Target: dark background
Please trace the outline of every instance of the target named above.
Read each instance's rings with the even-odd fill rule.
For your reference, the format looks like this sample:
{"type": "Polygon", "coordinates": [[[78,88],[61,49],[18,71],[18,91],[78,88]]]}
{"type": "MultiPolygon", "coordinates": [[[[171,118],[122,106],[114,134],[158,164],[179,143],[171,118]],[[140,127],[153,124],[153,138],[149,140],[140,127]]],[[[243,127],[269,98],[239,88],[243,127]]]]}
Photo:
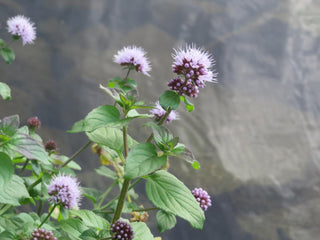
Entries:
{"type": "MultiPolygon", "coordinates": [[[[141,98],[152,104],[167,87],[166,83],[175,75],[171,72],[171,50],[186,43],[194,43],[209,50],[216,57],[220,83],[208,85],[193,102],[197,108],[191,113],[186,113],[183,108],[179,108],[180,120],[170,124],[170,128],[186,145],[190,147],[201,164],[201,169],[197,172],[184,162],[176,160],[171,162],[171,171],[187,184],[190,189],[201,186],[213,196],[213,205],[206,213],[206,220],[203,231],[192,229],[186,221],[179,219],[177,228],[162,235],[163,239],[262,240],[314,240],[320,237],[320,180],[319,176],[320,158],[320,133],[319,129],[320,97],[319,65],[320,1],[304,0],[297,1],[271,0],[173,0],[135,0],[93,0],[89,1],[63,0],[50,1],[46,0],[0,0],[0,36],[6,40],[10,37],[6,30],[6,20],[10,17],[20,14],[30,17],[37,27],[37,38],[34,45],[22,46],[20,42],[12,45],[17,59],[10,65],[0,62],[0,79],[12,87],[13,100],[9,102],[0,101],[0,117],[18,113],[23,125],[30,116],[38,116],[42,122],[41,134],[45,141],[52,138],[57,142],[60,152],[69,156],[87,141],[84,134],[67,134],[73,123],[82,118],[93,108],[105,104],[112,104],[111,99],[98,88],[99,83],[105,83],[106,79],[125,74],[118,65],[112,62],[113,55],[124,46],[131,44],[142,46],[147,52],[153,68],[150,78],[137,74],[132,75],[139,83],[141,98]]],[[[84,170],[79,176],[83,186],[105,188],[111,183],[95,175],[93,169],[99,165],[98,159],[88,150],[76,159],[84,170]]],[[[128,132],[142,141],[148,134],[137,123],[128,132]]],[[[159,236],[151,215],[153,235],[159,236]]],[[[143,191],[143,184],[138,188],[143,191]]]]}

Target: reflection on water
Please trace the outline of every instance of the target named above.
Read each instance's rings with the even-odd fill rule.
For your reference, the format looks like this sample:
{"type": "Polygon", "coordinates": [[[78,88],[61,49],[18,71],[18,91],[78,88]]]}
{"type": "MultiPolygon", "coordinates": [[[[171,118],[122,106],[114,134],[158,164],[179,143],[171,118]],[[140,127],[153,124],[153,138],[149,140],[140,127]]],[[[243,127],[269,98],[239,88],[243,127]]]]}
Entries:
{"type": "MultiPolygon", "coordinates": [[[[209,84],[195,101],[196,109],[191,115],[180,109],[181,120],[171,127],[194,152],[203,167],[197,173],[180,161],[172,161],[172,170],[192,188],[201,185],[214,195],[214,205],[206,212],[207,220],[203,231],[191,229],[186,222],[180,220],[176,229],[163,235],[163,239],[178,239],[257,240],[264,239],[287,240],[313,240],[318,238],[320,217],[319,198],[320,181],[319,177],[320,157],[320,112],[319,49],[320,21],[319,16],[320,4],[313,0],[295,1],[258,0],[202,1],[191,0],[177,1],[144,0],[132,1],[117,0],[69,1],[44,1],[2,0],[0,4],[1,22],[16,14],[25,14],[37,23],[38,37],[35,45],[26,47],[15,45],[17,60],[10,66],[0,65],[2,80],[12,86],[14,100],[8,103],[0,102],[1,117],[18,112],[24,122],[29,116],[38,115],[43,123],[42,134],[55,138],[60,145],[61,152],[70,153],[86,141],[84,136],[65,134],[75,121],[80,119],[93,107],[112,101],[98,89],[98,84],[110,77],[123,74],[118,66],[112,63],[112,57],[116,50],[127,44],[141,45],[147,50],[153,66],[152,77],[148,78],[135,74],[134,78],[139,79],[142,97],[152,103],[166,86],[166,82],[174,75],[170,72],[171,59],[170,55],[171,49],[185,42],[193,42],[210,50],[216,57],[220,83],[216,85],[209,84]]],[[[81,165],[90,169],[98,164],[88,151],[79,160],[81,165]]],[[[84,173],[81,178],[88,186],[99,185],[102,189],[104,184],[92,178],[92,170],[84,173]]],[[[132,135],[145,130],[131,128],[132,135]]],[[[5,33],[4,26],[0,31],[2,37],[5,33]]]]}

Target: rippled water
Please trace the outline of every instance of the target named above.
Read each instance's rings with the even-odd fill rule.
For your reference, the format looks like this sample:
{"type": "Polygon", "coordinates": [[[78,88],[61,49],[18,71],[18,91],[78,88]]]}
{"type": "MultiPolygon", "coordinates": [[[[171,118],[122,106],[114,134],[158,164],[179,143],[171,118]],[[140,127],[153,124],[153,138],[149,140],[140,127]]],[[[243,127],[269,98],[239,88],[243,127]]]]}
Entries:
{"type": "MultiPolygon", "coordinates": [[[[135,44],[144,47],[147,51],[153,67],[151,78],[132,75],[140,82],[141,94],[149,102],[155,101],[173,75],[171,71],[171,49],[185,43],[193,42],[210,50],[217,60],[217,69],[219,73],[219,84],[208,84],[195,101],[196,110],[190,114],[180,109],[181,120],[171,125],[171,129],[191,148],[201,164],[201,170],[196,172],[181,161],[172,162],[172,171],[191,188],[202,185],[214,198],[214,204],[206,213],[207,219],[203,231],[194,230],[182,219],[174,230],[163,235],[163,239],[177,239],[258,240],[263,239],[286,240],[314,240],[319,238],[320,208],[320,180],[319,176],[320,158],[320,94],[319,66],[320,1],[304,0],[227,0],[198,1],[194,0],[156,1],[138,0],[46,1],[40,0],[28,1],[0,0],[1,37],[6,35],[5,22],[8,17],[23,13],[37,23],[38,36],[35,45],[23,47],[19,44],[13,45],[18,59],[11,65],[0,64],[1,81],[7,82],[13,89],[13,102],[0,102],[1,117],[15,113],[19,114],[23,123],[29,116],[38,115],[44,125],[41,134],[56,140],[62,152],[70,154],[86,141],[84,136],[66,134],[65,131],[94,107],[111,102],[98,88],[98,84],[113,76],[125,74],[112,61],[113,54],[124,45],[135,44]]],[[[88,185],[105,187],[101,179],[92,179],[92,169],[99,164],[89,151],[77,159],[82,166],[88,166],[89,171],[82,174],[80,179],[88,185]]],[[[128,130],[134,135],[145,130],[132,128],[128,130]]],[[[154,235],[159,235],[154,228],[154,235]]]]}

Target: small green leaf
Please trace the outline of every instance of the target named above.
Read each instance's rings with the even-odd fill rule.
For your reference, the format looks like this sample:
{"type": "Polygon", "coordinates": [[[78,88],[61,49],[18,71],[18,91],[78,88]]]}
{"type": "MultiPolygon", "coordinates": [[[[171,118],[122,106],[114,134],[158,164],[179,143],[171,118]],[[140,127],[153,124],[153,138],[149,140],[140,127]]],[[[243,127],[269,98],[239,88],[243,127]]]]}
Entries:
{"type": "Polygon", "coordinates": [[[95,214],[91,211],[87,210],[70,210],[69,212],[73,215],[77,216],[77,217],[81,218],[84,224],[89,227],[93,227],[99,230],[107,228],[109,225],[108,221],[101,217],[95,214]]]}
{"type": "Polygon", "coordinates": [[[169,106],[172,110],[174,110],[178,108],[180,103],[180,99],[179,95],[175,92],[167,90],[160,96],[159,101],[160,105],[166,110],[169,106]]]}
{"type": "Polygon", "coordinates": [[[175,215],[172,214],[164,211],[163,210],[159,210],[161,211],[158,211],[156,217],[157,221],[157,225],[160,232],[161,233],[168,230],[172,229],[176,224],[176,219],[175,215]]]}
{"type": "Polygon", "coordinates": [[[134,233],[134,237],[133,240],[154,240],[154,237],[151,232],[147,225],[143,222],[133,222],[131,223],[130,223],[132,227],[134,233]]]}
{"type": "MultiPolygon", "coordinates": [[[[109,148],[116,151],[117,153],[121,153],[122,152],[124,147],[123,144],[123,135],[122,131],[116,128],[108,127],[102,127],[100,128],[95,130],[91,132],[86,133],[89,139],[93,142],[95,142],[101,145],[107,146],[109,148]]],[[[138,143],[134,140],[128,135],[127,137],[128,143],[128,147],[130,148],[137,144],[138,143]]]]}
{"type": "Polygon", "coordinates": [[[192,167],[197,170],[200,168],[199,162],[195,160],[192,164],[192,167]]]}
{"type": "Polygon", "coordinates": [[[62,220],[60,222],[61,229],[67,233],[71,236],[77,238],[81,235],[81,233],[87,230],[88,229],[80,219],[78,219],[68,218],[70,219],[62,220]]]}
{"type": "Polygon", "coordinates": [[[6,83],[0,82],[0,96],[1,96],[3,100],[11,100],[11,90],[10,88],[6,83]]]}
{"type": "Polygon", "coordinates": [[[184,96],[180,96],[181,102],[182,100],[185,104],[185,106],[188,112],[190,112],[194,110],[194,105],[188,101],[188,99],[184,96]]]}
{"type": "Polygon", "coordinates": [[[2,56],[4,60],[7,64],[11,64],[14,60],[15,59],[15,55],[12,49],[8,47],[2,47],[0,51],[2,56]]]}
{"type": "Polygon", "coordinates": [[[95,169],[96,173],[102,176],[104,176],[108,178],[115,179],[117,178],[117,174],[115,172],[108,168],[104,166],[101,166],[97,169],[95,169]]]}
{"type": "Polygon", "coordinates": [[[141,143],[133,148],[129,153],[126,161],[125,170],[125,174],[124,178],[127,179],[133,179],[141,176],[146,175],[160,168],[166,163],[167,157],[164,155],[160,157],[158,157],[156,148],[153,144],[149,143],[141,143]]]}
{"type": "Polygon", "coordinates": [[[9,183],[14,173],[14,167],[10,158],[8,155],[2,152],[0,152],[0,191],[3,191],[8,183],[9,183]]]}
{"type": "Polygon", "coordinates": [[[202,229],[205,218],[203,211],[189,189],[179,180],[174,176],[166,171],[160,170],[153,174],[147,179],[146,186],[146,192],[148,197],[153,203],[157,207],[165,211],[176,215],[186,220],[190,223],[192,227],[202,229]]]}

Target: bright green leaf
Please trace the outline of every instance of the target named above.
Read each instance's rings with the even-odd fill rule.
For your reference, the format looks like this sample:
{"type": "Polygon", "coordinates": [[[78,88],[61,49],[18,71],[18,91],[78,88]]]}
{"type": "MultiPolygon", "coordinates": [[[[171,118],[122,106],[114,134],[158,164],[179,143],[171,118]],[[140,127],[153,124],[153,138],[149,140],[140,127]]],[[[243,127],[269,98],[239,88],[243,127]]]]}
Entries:
{"type": "Polygon", "coordinates": [[[202,229],[205,218],[203,211],[189,189],[179,180],[174,176],[166,171],[160,170],[155,173],[148,178],[146,184],[146,192],[148,197],[153,203],[157,207],[167,212],[177,215],[182,218],[186,220],[190,223],[192,227],[202,229]]]}
{"type": "Polygon", "coordinates": [[[14,167],[10,158],[8,155],[2,152],[0,152],[0,191],[4,190],[6,186],[11,179],[14,173],[14,167]]]}
{"type": "Polygon", "coordinates": [[[158,211],[156,216],[158,229],[161,232],[159,233],[172,229],[176,224],[176,216],[171,213],[166,212],[162,210],[158,211]]]}
{"type": "Polygon", "coordinates": [[[14,233],[10,232],[6,230],[6,231],[1,232],[0,235],[0,239],[3,240],[9,240],[16,239],[13,237],[15,237],[14,233]]]}
{"type": "Polygon", "coordinates": [[[7,64],[11,64],[14,60],[15,59],[15,55],[12,49],[8,47],[2,47],[0,51],[2,56],[4,60],[7,64]]]}
{"type": "Polygon", "coordinates": [[[6,83],[0,82],[0,96],[1,96],[3,100],[11,100],[11,90],[10,88],[6,83]]]}
{"type": "Polygon", "coordinates": [[[124,178],[127,179],[133,179],[141,176],[146,175],[160,168],[166,163],[167,157],[164,155],[160,157],[158,157],[156,148],[153,144],[149,143],[141,143],[133,148],[129,153],[126,162],[125,170],[125,174],[124,178]]]}
{"type": "Polygon", "coordinates": [[[133,240],[154,240],[154,237],[151,232],[147,225],[143,222],[133,222],[131,223],[130,223],[132,227],[134,233],[134,237],[133,240]]]}
{"type": "Polygon", "coordinates": [[[81,218],[84,224],[89,227],[93,227],[99,230],[107,228],[109,225],[108,221],[101,217],[95,214],[91,211],[87,210],[70,210],[69,212],[73,215],[77,216],[77,217],[81,218]]]}
{"type": "Polygon", "coordinates": [[[80,239],[87,240],[95,240],[100,239],[95,230],[91,229],[89,229],[85,231],[80,235],[80,239]]]}
{"type": "Polygon", "coordinates": [[[180,96],[181,102],[182,100],[185,104],[185,106],[188,112],[190,112],[194,110],[194,105],[188,101],[188,99],[184,96],[180,96]]]}
{"type": "Polygon", "coordinates": [[[179,95],[175,92],[167,90],[160,96],[159,101],[160,105],[166,110],[169,106],[172,110],[174,110],[178,108],[180,103],[180,99],[179,95]]]}
{"type": "Polygon", "coordinates": [[[163,151],[168,150],[170,149],[168,145],[168,144],[172,139],[173,141],[173,137],[169,130],[166,128],[153,123],[146,124],[152,128],[153,132],[153,136],[156,143],[159,148],[163,151]]]}

